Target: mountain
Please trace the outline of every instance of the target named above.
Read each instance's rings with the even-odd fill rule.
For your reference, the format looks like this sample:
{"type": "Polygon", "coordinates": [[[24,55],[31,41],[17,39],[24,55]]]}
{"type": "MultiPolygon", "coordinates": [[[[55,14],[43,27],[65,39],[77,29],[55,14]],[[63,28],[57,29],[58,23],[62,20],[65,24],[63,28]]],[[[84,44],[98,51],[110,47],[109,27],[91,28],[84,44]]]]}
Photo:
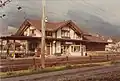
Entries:
{"type": "Polygon", "coordinates": [[[7,25],[3,19],[0,19],[0,34],[7,32],[8,25],[7,27],[7,25]]]}
{"type": "MultiPolygon", "coordinates": [[[[67,16],[64,16],[66,17],[62,19],[58,17],[59,18],[54,18],[54,15],[53,18],[48,18],[49,21],[63,21],[65,19],[69,20],[73,20],[80,28],[87,32],[94,33],[96,33],[107,36],[118,36],[119,38],[120,34],[120,26],[114,25],[108,22],[107,22],[100,18],[94,15],[81,11],[78,12],[74,11],[68,11],[67,16]]],[[[19,20],[18,18],[17,22],[19,22],[14,24],[14,22],[12,25],[18,28],[19,28],[19,27],[23,22],[23,20],[19,20]]],[[[14,30],[11,30],[11,28],[12,27],[7,28],[10,30],[8,31],[13,31],[17,29],[13,28],[15,29],[12,28],[14,30]]],[[[37,17],[36,19],[38,19],[37,17]]]]}
{"type": "MultiPolygon", "coordinates": [[[[107,22],[100,18],[96,16],[89,13],[88,13],[81,11],[77,11],[79,12],[71,10],[69,12],[68,10],[67,16],[66,16],[63,18],[62,19],[58,17],[59,18],[54,18],[54,16],[52,17],[48,17],[48,20],[51,21],[63,21],[64,19],[67,20],[65,19],[70,20],[72,20],[82,29],[87,32],[94,33],[96,33],[107,36],[118,36],[119,38],[120,34],[120,26],[114,25],[108,22],[107,22]]],[[[10,25],[13,25],[11,26],[8,27],[8,33],[16,33],[14,32],[18,29],[15,28],[19,28],[21,24],[22,24],[24,20],[17,19],[19,20],[15,21],[11,21],[14,22],[10,25]],[[14,26],[15,27],[11,27],[13,26],[14,26]]],[[[2,28],[0,30],[1,30],[0,32],[4,32],[3,31],[5,32],[7,30],[6,26],[1,26],[2,28]]],[[[38,19],[37,17],[36,19],[38,19]]]]}
{"type": "Polygon", "coordinates": [[[86,31],[94,33],[97,33],[108,36],[120,36],[120,26],[114,25],[105,21],[98,17],[94,15],[92,15],[88,13],[79,11],[80,12],[72,11],[68,11],[68,15],[70,19],[75,21],[80,27],[81,28],[86,31]]]}
{"type": "Polygon", "coordinates": [[[16,32],[18,28],[10,26],[8,26],[8,34],[12,34],[16,33],[16,32]]]}
{"type": "MultiPolygon", "coordinates": [[[[106,0],[46,0],[46,13],[49,21],[56,21],[71,20],[75,21],[77,25],[84,30],[93,33],[98,33],[103,35],[112,36],[116,36],[120,37],[120,22],[120,13],[119,8],[120,4],[120,0],[110,0],[112,1],[106,0]]],[[[14,27],[19,28],[21,24],[22,24],[25,19],[30,19],[28,18],[35,19],[40,19],[42,7],[41,4],[41,0],[20,0],[16,1],[12,0],[12,2],[8,4],[7,5],[4,9],[3,11],[6,13],[6,17],[4,19],[6,23],[8,23],[9,26],[13,26],[14,27]],[[21,6],[22,8],[21,10],[17,10],[18,6],[21,6]],[[32,3],[35,6],[31,6],[32,3]]],[[[0,32],[3,32],[4,29],[6,32],[6,27],[1,26],[0,26],[0,32]],[[1,28],[1,27],[2,27],[2,31],[1,28]]],[[[1,12],[3,13],[2,10],[1,12]]]]}
{"type": "Polygon", "coordinates": [[[2,19],[0,19],[0,36],[6,36],[7,35],[6,32],[7,34],[7,29],[8,27],[4,20],[2,19]]]}

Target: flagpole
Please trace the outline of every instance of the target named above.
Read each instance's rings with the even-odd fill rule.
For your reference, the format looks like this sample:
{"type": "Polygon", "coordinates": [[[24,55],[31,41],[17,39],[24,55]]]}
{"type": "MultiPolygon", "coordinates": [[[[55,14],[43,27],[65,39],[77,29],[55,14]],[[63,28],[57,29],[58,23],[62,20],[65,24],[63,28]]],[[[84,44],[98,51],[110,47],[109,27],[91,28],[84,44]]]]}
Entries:
{"type": "Polygon", "coordinates": [[[42,34],[41,45],[41,68],[45,68],[45,42],[46,44],[45,39],[45,0],[42,0],[42,19],[41,23],[43,24],[41,24],[42,28],[41,30],[42,34]]]}

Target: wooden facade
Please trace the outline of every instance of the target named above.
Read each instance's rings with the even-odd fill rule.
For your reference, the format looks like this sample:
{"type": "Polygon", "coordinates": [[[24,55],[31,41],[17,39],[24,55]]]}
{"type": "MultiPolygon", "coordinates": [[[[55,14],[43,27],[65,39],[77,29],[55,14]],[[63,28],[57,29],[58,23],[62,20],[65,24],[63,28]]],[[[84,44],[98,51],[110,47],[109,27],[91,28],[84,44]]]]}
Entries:
{"type": "Polygon", "coordinates": [[[106,43],[88,43],[84,44],[86,45],[86,50],[89,51],[105,51],[106,43]]]}

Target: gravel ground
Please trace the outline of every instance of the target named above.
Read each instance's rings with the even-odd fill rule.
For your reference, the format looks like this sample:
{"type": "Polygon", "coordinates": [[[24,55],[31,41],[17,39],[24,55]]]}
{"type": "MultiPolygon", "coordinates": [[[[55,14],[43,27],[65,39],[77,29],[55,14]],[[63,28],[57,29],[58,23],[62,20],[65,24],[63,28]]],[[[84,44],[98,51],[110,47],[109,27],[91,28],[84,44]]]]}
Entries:
{"type": "Polygon", "coordinates": [[[76,73],[72,74],[61,75],[49,77],[48,78],[44,78],[38,79],[40,78],[33,79],[30,81],[120,81],[120,66],[113,66],[115,67],[110,67],[96,70],[86,71],[76,73]]]}
{"type": "Polygon", "coordinates": [[[58,72],[54,72],[42,74],[36,74],[28,76],[16,77],[17,78],[4,79],[0,81],[120,81],[120,64],[117,65],[111,66],[100,67],[102,68],[98,67],[100,68],[96,67],[91,69],[84,68],[76,69],[72,69],[70,73],[69,71],[71,70],[66,70],[58,72]],[[45,78],[44,76],[45,74],[45,78]],[[46,76],[47,75],[49,76],[46,76]]]}

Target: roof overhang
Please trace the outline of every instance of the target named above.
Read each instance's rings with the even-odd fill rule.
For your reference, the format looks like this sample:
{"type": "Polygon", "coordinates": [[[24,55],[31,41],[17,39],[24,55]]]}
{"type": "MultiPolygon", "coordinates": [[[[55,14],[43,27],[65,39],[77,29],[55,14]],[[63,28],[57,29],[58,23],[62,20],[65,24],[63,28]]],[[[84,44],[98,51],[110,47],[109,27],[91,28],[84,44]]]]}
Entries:
{"type": "MultiPolygon", "coordinates": [[[[63,38],[58,38],[46,37],[46,40],[51,41],[58,41],[67,42],[65,41],[70,42],[80,42],[93,43],[101,43],[108,44],[108,42],[99,42],[86,40],[73,39],[63,38]]],[[[5,37],[0,37],[0,39],[5,40],[41,40],[41,37],[37,37],[25,36],[3,36],[5,37]]]]}

